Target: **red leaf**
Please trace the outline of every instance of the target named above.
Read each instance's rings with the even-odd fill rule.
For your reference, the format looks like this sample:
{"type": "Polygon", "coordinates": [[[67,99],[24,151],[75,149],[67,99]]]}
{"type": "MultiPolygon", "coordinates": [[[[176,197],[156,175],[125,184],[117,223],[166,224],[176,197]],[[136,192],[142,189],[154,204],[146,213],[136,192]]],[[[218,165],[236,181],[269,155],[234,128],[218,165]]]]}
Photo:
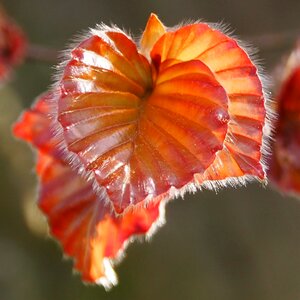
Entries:
{"type": "Polygon", "coordinates": [[[272,145],[273,150],[270,165],[269,176],[273,184],[274,184],[281,190],[288,193],[299,195],[300,191],[300,163],[299,159],[300,145],[300,58],[300,47],[298,47],[290,57],[285,68],[281,72],[282,78],[285,71],[288,72],[279,90],[276,100],[278,118],[275,130],[275,141],[272,145]]]}
{"type": "Polygon", "coordinates": [[[149,235],[157,225],[162,223],[163,219],[163,208],[164,204],[159,202],[149,204],[148,208],[143,207],[127,213],[122,216],[116,217],[112,213],[110,208],[105,205],[104,198],[95,194],[90,183],[88,183],[67,165],[56,159],[45,154],[40,154],[38,164],[38,173],[40,177],[40,190],[38,204],[48,219],[52,235],[59,240],[63,247],[65,254],[75,259],[75,268],[82,273],[83,280],[88,282],[101,284],[105,287],[108,288],[117,283],[117,279],[111,266],[112,262],[118,261],[123,257],[125,247],[138,235],[149,235]],[[159,209],[162,213],[159,217],[159,209]]]}
{"type": "Polygon", "coordinates": [[[39,154],[36,168],[40,181],[38,205],[47,217],[52,235],[62,244],[65,254],[75,259],[75,269],[82,273],[83,281],[102,284],[106,289],[117,283],[117,279],[111,265],[113,262],[117,262],[123,257],[125,248],[137,236],[145,235],[150,236],[158,226],[164,222],[164,209],[165,201],[158,201],[140,207],[121,216],[115,216],[103,195],[97,195],[93,190],[92,185],[74,171],[65,161],[57,147],[57,140],[53,135],[50,129],[50,121],[48,117],[49,105],[46,99],[52,96],[44,93],[32,108],[24,113],[14,128],[15,135],[27,141],[37,148],[39,154]]]}
{"type": "Polygon", "coordinates": [[[11,18],[7,16],[4,10],[0,6],[0,81],[7,78],[10,71],[13,67],[21,62],[25,54],[26,46],[26,39],[24,34],[21,29],[11,18]]]}
{"type": "Polygon", "coordinates": [[[31,144],[40,151],[49,154],[58,158],[58,159],[62,159],[62,155],[58,148],[58,140],[59,139],[55,138],[50,126],[51,122],[49,112],[50,114],[50,109],[48,101],[53,96],[49,93],[43,93],[38,99],[31,108],[24,112],[21,116],[18,122],[17,121],[13,128],[14,135],[26,141],[31,144]]]}

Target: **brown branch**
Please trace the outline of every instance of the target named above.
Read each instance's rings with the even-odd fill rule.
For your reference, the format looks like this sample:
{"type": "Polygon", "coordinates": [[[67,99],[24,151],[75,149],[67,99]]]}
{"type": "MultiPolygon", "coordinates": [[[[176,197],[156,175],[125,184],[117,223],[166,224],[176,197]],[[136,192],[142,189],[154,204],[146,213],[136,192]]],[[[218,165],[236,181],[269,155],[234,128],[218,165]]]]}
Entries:
{"type": "Polygon", "coordinates": [[[246,40],[250,41],[253,45],[258,47],[262,50],[265,51],[270,51],[277,50],[282,48],[291,47],[291,46],[296,44],[297,39],[299,39],[300,35],[300,29],[296,29],[298,30],[291,30],[279,32],[273,32],[256,35],[245,37],[245,41],[246,40]]]}
{"type": "MultiPolygon", "coordinates": [[[[290,31],[277,32],[275,33],[273,32],[261,34],[249,36],[245,36],[244,39],[249,41],[255,46],[259,48],[264,51],[270,51],[277,50],[283,48],[290,47],[295,44],[297,40],[300,36],[300,30],[288,30],[290,31]]],[[[49,63],[54,64],[58,62],[59,53],[57,50],[43,46],[35,44],[30,44],[27,50],[27,54],[26,58],[31,61],[35,61],[49,63]]]]}
{"type": "Polygon", "coordinates": [[[27,51],[26,58],[31,61],[35,61],[49,63],[57,63],[58,61],[59,52],[57,50],[43,46],[35,44],[29,44],[28,47],[27,51]]]}

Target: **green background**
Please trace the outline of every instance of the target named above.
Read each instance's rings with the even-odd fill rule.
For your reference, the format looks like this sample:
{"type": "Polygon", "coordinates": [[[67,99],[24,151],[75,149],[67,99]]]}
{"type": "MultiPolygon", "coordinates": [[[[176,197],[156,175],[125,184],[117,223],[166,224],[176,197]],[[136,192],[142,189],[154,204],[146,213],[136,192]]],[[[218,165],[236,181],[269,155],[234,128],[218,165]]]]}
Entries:
{"type": "MultiPolygon", "coordinates": [[[[44,222],[34,204],[36,196],[36,180],[33,170],[34,159],[29,148],[11,137],[11,125],[24,107],[28,107],[36,96],[48,88],[52,81],[53,68],[51,64],[29,61],[17,69],[10,84],[0,89],[0,189],[1,193],[0,210],[0,300],[39,299],[115,299],[146,300],[150,299],[259,300],[300,300],[300,204],[296,198],[284,197],[275,191],[253,184],[237,189],[231,188],[217,193],[206,191],[171,202],[167,207],[167,223],[154,237],[150,243],[136,243],[128,248],[127,257],[117,268],[120,284],[108,294],[100,287],[82,285],[79,275],[72,275],[72,264],[70,260],[63,260],[59,245],[47,236],[44,222]]],[[[170,1],[64,0],[6,0],[3,5],[25,30],[31,42],[63,50],[72,36],[82,30],[101,22],[118,24],[136,35],[141,33],[150,12],[156,12],[167,26],[172,26],[184,20],[202,19],[211,22],[221,21],[230,25],[242,39],[252,40],[260,50],[259,56],[267,71],[271,72],[284,55],[290,50],[300,29],[300,0],[206,1],[176,0],[170,1]]]]}

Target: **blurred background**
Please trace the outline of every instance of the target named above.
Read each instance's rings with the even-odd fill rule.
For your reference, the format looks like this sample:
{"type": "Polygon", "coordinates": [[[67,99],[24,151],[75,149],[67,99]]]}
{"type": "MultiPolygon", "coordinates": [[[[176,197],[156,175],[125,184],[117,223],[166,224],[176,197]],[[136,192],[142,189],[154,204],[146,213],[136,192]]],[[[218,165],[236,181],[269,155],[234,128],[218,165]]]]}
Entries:
{"type": "MultiPolygon", "coordinates": [[[[167,208],[167,223],[154,237],[150,243],[136,243],[129,247],[126,259],[117,267],[120,283],[107,294],[102,287],[83,285],[78,275],[72,274],[72,262],[64,259],[59,245],[48,237],[45,222],[35,205],[36,193],[36,179],[33,169],[34,158],[29,147],[11,137],[11,125],[23,109],[29,107],[34,98],[50,86],[53,64],[28,61],[15,71],[12,82],[0,89],[0,188],[1,192],[0,211],[0,300],[23,299],[54,299],[58,300],[69,299],[79,300],[88,299],[116,299],[145,300],[156,299],[171,300],[182,299],[225,300],[291,300],[300,299],[300,202],[296,199],[282,196],[276,191],[253,184],[243,188],[225,190],[217,193],[206,191],[171,202],[167,208]]],[[[113,23],[130,30],[135,35],[140,34],[150,13],[155,11],[167,26],[172,26],[184,20],[202,19],[211,22],[223,22],[230,25],[236,34],[256,45],[259,50],[259,57],[266,70],[270,72],[293,45],[300,30],[300,0],[273,0],[229,1],[163,0],[159,1],[83,0],[5,0],[2,4],[23,28],[32,43],[63,50],[71,37],[82,30],[101,22],[113,23]]]]}

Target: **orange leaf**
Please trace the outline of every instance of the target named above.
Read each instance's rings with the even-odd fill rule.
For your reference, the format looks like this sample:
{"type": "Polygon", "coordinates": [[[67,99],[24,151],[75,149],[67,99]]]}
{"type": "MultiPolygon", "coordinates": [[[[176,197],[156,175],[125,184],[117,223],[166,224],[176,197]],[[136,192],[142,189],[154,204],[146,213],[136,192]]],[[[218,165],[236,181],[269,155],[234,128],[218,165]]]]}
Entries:
{"type": "Polygon", "coordinates": [[[151,57],[157,67],[171,59],[175,59],[183,61],[199,60],[209,68],[214,75],[216,80],[224,89],[228,97],[228,112],[230,119],[228,125],[228,131],[224,143],[224,148],[218,152],[214,162],[207,170],[204,174],[199,174],[195,175],[196,181],[200,184],[207,181],[223,180],[229,178],[235,178],[247,175],[253,175],[262,180],[266,178],[262,160],[263,128],[265,124],[266,110],[261,82],[258,76],[256,68],[249,58],[245,51],[231,38],[225,35],[216,29],[211,28],[206,24],[200,23],[185,26],[177,30],[171,31],[162,36],[151,51],[151,57]]]}
{"type": "MultiPolygon", "coordinates": [[[[214,160],[216,152],[222,149],[225,136],[227,132],[228,112],[228,96],[209,68],[199,60],[192,60],[185,62],[176,59],[168,60],[160,66],[151,65],[139,52],[133,42],[122,32],[107,29],[100,31],[93,31],[93,35],[72,51],[71,59],[64,69],[64,73],[60,83],[61,95],[58,100],[58,120],[62,126],[68,154],[73,153],[72,158],[76,161],[84,164],[85,170],[91,172],[99,188],[105,187],[108,200],[112,202],[116,212],[121,213],[129,207],[167,193],[171,187],[179,189],[193,182],[194,174],[202,174],[214,160]],[[128,65],[122,68],[124,62],[128,65]]],[[[149,21],[141,43],[148,46],[163,33],[163,27],[156,17],[152,15],[149,21]]]]}
{"type": "Polygon", "coordinates": [[[152,14],[141,39],[141,54],[132,40],[123,31],[103,26],[91,31],[89,37],[72,50],[70,59],[64,68],[64,72],[59,83],[61,93],[55,105],[57,110],[58,132],[63,128],[63,141],[66,145],[65,153],[72,158],[74,166],[85,170],[94,180],[96,189],[106,188],[106,197],[113,205],[116,212],[121,213],[128,208],[141,202],[155,199],[163,194],[169,194],[171,188],[183,193],[189,186],[218,182],[225,184],[227,178],[231,181],[242,182],[246,179],[255,177],[261,180],[266,179],[262,158],[264,143],[263,129],[266,121],[266,110],[262,86],[256,68],[245,51],[233,39],[203,23],[187,25],[177,29],[167,30],[156,16],[152,14]]]}
{"type": "Polygon", "coordinates": [[[152,13],[140,41],[140,50],[129,36],[119,29],[100,26],[90,31],[86,39],[72,49],[63,67],[57,88],[52,95],[45,96],[33,109],[25,114],[15,129],[15,133],[38,147],[39,157],[37,169],[41,182],[39,205],[48,217],[52,233],[63,245],[65,253],[75,258],[75,268],[82,273],[84,280],[91,282],[99,282],[108,287],[116,282],[109,262],[115,260],[134,234],[149,234],[156,223],[164,216],[159,214],[167,199],[202,186],[217,187],[216,183],[223,185],[228,182],[240,183],[252,178],[265,179],[265,172],[262,160],[265,142],[266,110],[262,87],[257,70],[247,54],[235,40],[204,23],[198,23],[168,30],[152,13]],[[51,109],[52,121],[56,131],[55,138],[50,130],[50,120],[46,118],[43,108],[51,109]],[[71,167],[84,173],[85,178],[78,175],[71,167]],[[58,151],[58,145],[62,148],[63,152],[58,151]]]}
{"type": "Polygon", "coordinates": [[[144,31],[142,35],[140,43],[141,51],[145,56],[149,55],[150,52],[154,45],[158,40],[166,31],[165,27],[155,14],[152,13],[149,18],[144,31]]]}

